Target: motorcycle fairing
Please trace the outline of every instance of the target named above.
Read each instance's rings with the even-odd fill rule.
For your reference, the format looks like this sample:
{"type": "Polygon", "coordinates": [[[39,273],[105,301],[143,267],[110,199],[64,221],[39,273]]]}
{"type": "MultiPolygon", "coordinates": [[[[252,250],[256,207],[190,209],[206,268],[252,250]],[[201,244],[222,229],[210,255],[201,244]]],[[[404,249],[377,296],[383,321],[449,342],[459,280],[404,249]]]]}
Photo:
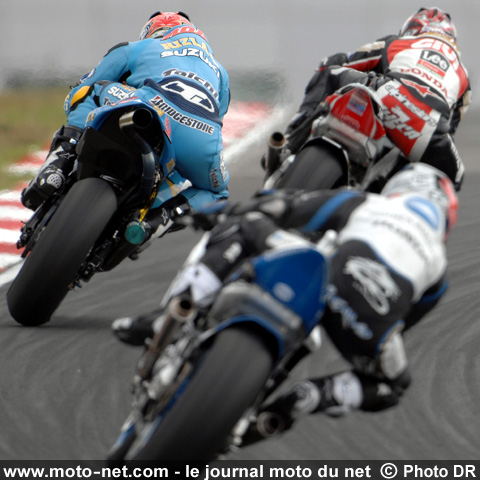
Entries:
{"type": "Polygon", "coordinates": [[[255,258],[242,267],[238,274],[239,278],[223,288],[210,311],[209,320],[217,332],[235,323],[253,323],[269,332],[275,339],[278,345],[278,354],[281,359],[285,352],[296,348],[320,321],[326,307],[325,297],[328,271],[325,258],[315,247],[305,246],[267,252],[255,258]],[[249,281],[244,280],[245,275],[249,281]]]}
{"type": "Polygon", "coordinates": [[[321,318],[326,307],[325,296],[327,277],[327,264],[323,255],[312,245],[270,251],[252,260],[252,265],[255,271],[255,277],[254,282],[280,302],[301,317],[307,334],[315,327],[321,318]]]}

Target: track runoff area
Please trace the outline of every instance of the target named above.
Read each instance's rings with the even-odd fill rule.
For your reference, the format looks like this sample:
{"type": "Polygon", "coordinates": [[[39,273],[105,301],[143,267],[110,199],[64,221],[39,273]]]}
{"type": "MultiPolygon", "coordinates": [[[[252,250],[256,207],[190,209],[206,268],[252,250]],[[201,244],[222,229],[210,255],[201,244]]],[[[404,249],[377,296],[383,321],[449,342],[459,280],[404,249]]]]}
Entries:
{"type": "MultiPolygon", "coordinates": [[[[267,139],[275,123],[284,116],[285,109],[268,103],[254,101],[250,102],[232,102],[228,112],[224,119],[223,133],[224,141],[224,153],[227,164],[235,162],[253,144],[263,138],[267,139]]],[[[22,224],[33,214],[20,203],[20,193],[27,183],[19,183],[16,189],[0,191],[0,286],[10,282],[16,275],[21,265],[21,252],[16,246],[22,224]]],[[[48,150],[37,150],[26,156],[8,168],[9,173],[21,175],[29,175],[33,178],[45,160],[48,150]]]]}

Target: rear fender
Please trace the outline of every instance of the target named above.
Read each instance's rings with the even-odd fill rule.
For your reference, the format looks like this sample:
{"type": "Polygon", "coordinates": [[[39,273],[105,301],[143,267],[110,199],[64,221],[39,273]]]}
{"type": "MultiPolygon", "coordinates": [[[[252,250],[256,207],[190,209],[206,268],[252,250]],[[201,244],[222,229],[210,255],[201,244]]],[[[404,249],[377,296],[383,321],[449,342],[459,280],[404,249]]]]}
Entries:
{"type": "Polygon", "coordinates": [[[281,359],[285,354],[298,346],[303,340],[306,334],[301,318],[286,307],[277,301],[257,285],[248,283],[240,279],[224,287],[211,310],[209,317],[209,325],[212,329],[211,334],[215,334],[231,325],[243,323],[250,324],[252,328],[257,328],[264,336],[272,341],[277,360],[281,359]]]}
{"type": "Polygon", "coordinates": [[[270,346],[270,349],[274,356],[277,362],[284,358],[287,353],[293,349],[289,344],[296,345],[295,343],[286,341],[280,330],[276,328],[262,317],[253,315],[238,315],[230,318],[219,325],[211,332],[211,336],[218,334],[221,331],[234,325],[247,325],[249,329],[257,331],[258,335],[264,338],[270,346]]]}
{"type": "Polygon", "coordinates": [[[317,136],[310,139],[305,143],[297,154],[303,150],[310,146],[317,146],[325,148],[337,159],[339,164],[341,167],[344,174],[346,184],[347,184],[349,168],[350,162],[349,157],[347,152],[341,144],[325,136],[317,136]]]}
{"type": "Polygon", "coordinates": [[[341,145],[327,137],[318,136],[312,138],[305,143],[296,155],[290,155],[285,158],[278,169],[265,181],[264,189],[298,188],[306,190],[313,190],[338,188],[349,184],[349,157],[341,145]]]}
{"type": "Polygon", "coordinates": [[[106,176],[112,179],[121,186],[127,184],[137,181],[141,174],[141,164],[139,160],[139,153],[135,149],[133,143],[119,133],[118,139],[114,139],[103,132],[87,127],[77,147],[78,161],[77,178],[80,180],[85,178],[106,176]]]}
{"type": "Polygon", "coordinates": [[[139,109],[148,109],[152,115],[153,121],[149,127],[145,128],[142,134],[152,147],[162,152],[160,155],[160,162],[167,172],[171,171],[175,164],[175,157],[174,148],[171,139],[171,128],[170,121],[165,114],[137,97],[133,98],[113,104],[100,107],[91,112],[86,123],[86,128],[91,128],[98,131],[107,132],[111,127],[109,124],[112,117],[114,120],[114,129],[116,130],[118,126],[117,119],[124,114],[139,109]]]}
{"type": "Polygon", "coordinates": [[[107,105],[94,110],[87,121],[85,131],[77,147],[78,161],[77,178],[100,177],[118,186],[117,193],[121,192],[122,196],[128,198],[135,192],[140,191],[142,197],[151,195],[156,170],[167,176],[175,173],[175,154],[165,122],[155,108],[135,98],[113,105],[107,105]]]}

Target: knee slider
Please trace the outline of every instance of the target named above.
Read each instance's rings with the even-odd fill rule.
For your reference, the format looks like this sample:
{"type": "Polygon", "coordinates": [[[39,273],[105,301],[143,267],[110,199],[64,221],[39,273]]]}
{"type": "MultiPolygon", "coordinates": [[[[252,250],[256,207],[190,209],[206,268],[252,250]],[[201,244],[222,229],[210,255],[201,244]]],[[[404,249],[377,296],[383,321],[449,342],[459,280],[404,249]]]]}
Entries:
{"type": "Polygon", "coordinates": [[[65,111],[68,115],[71,112],[89,96],[93,89],[93,86],[89,86],[85,85],[77,90],[72,97],[71,93],[66,97],[65,102],[65,111]]]}
{"type": "Polygon", "coordinates": [[[408,363],[403,340],[401,333],[397,330],[391,334],[385,342],[381,346],[381,350],[377,360],[379,373],[387,379],[392,380],[396,379],[401,376],[403,372],[407,369],[408,363]]]}

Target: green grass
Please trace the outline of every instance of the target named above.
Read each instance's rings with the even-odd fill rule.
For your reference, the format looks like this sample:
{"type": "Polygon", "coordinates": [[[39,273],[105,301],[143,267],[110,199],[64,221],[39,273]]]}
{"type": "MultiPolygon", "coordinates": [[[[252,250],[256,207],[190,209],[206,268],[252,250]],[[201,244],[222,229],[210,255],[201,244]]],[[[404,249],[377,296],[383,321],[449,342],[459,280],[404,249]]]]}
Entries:
{"type": "Polygon", "coordinates": [[[22,177],[8,173],[7,167],[32,151],[48,147],[55,131],[65,123],[66,119],[63,109],[64,100],[69,91],[69,87],[45,87],[47,88],[10,89],[0,91],[0,190],[13,188],[21,181],[30,179],[31,175],[22,177]]]}

